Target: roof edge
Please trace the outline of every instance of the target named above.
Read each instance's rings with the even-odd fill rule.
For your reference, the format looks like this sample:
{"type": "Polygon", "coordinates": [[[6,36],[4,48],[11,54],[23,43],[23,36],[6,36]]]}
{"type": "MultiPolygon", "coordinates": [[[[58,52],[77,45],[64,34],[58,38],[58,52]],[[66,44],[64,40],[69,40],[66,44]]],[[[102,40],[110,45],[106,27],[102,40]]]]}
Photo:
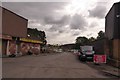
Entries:
{"type": "Polygon", "coordinates": [[[16,13],[2,6],[0,6],[2,9],[9,11],[9,12],[14,14],[27,21],[29,20],[23,17],[24,16],[19,15],[16,13]]]}
{"type": "Polygon", "coordinates": [[[120,4],[120,2],[115,2],[111,7],[107,14],[106,14],[105,18],[106,18],[112,9],[116,4],[120,4]]]}

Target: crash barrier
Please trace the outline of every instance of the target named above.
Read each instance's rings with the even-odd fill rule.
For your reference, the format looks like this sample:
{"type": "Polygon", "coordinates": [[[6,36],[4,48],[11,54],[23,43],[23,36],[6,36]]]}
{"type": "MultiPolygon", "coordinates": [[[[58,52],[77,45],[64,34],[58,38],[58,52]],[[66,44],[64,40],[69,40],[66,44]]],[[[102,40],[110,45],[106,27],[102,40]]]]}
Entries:
{"type": "Polygon", "coordinates": [[[106,55],[94,55],[94,59],[93,57],[94,60],[94,63],[106,63],[106,55]]]}

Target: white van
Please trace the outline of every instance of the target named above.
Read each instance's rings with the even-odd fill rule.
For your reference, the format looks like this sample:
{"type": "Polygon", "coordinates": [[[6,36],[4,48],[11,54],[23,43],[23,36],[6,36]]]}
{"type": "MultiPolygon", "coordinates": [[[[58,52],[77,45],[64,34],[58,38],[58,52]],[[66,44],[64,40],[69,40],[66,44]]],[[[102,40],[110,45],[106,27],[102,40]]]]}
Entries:
{"type": "Polygon", "coordinates": [[[80,46],[81,57],[82,55],[86,56],[86,59],[88,60],[90,60],[88,59],[93,60],[94,54],[95,53],[93,49],[93,46],[80,46]]]}

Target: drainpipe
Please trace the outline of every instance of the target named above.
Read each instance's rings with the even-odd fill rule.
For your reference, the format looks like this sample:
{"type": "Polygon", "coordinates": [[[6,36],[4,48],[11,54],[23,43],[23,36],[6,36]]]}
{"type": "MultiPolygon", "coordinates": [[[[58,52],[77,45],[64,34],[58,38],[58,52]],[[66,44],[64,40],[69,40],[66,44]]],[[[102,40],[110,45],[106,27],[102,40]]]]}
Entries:
{"type": "Polygon", "coordinates": [[[20,56],[19,45],[20,47],[19,43],[20,45],[20,40],[19,39],[21,38],[17,37],[16,38],[15,42],[16,40],[16,56],[20,56]]]}
{"type": "Polygon", "coordinates": [[[10,55],[9,48],[9,39],[7,42],[7,47],[6,54],[7,56],[10,55]]]}

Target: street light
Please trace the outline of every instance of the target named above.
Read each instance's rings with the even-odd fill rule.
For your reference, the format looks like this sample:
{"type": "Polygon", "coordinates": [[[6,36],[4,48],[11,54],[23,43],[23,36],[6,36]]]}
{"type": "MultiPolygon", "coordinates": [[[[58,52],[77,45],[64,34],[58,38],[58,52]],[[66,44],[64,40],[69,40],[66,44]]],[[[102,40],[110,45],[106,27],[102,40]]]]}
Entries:
{"type": "Polygon", "coordinates": [[[30,37],[29,33],[27,36],[30,37]]]}
{"type": "Polygon", "coordinates": [[[117,19],[118,17],[119,19],[120,15],[116,15],[117,19]]]}

